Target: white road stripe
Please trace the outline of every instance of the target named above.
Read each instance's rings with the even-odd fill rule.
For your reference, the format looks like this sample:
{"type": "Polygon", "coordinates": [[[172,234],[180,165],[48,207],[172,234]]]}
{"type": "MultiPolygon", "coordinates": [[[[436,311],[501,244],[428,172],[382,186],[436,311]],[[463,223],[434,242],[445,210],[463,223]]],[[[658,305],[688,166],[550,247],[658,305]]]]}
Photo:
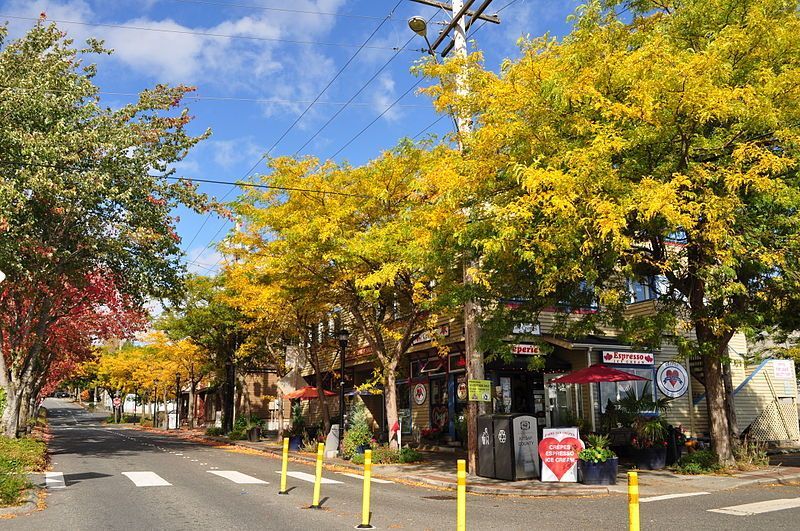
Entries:
{"type": "Polygon", "coordinates": [[[749,516],[764,513],[800,507],[800,498],[789,498],[785,499],[779,499],[727,507],[718,509],[711,509],[707,511],[711,512],[740,516],[749,516]]]}
{"type": "MultiPolygon", "coordinates": [[[[315,481],[315,475],[306,473],[305,472],[287,471],[287,476],[291,477],[312,483],[316,482],[315,481]]],[[[322,477],[321,480],[321,484],[341,484],[342,482],[322,477]]],[[[276,473],[281,474],[281,471],[276,471],[276,473]]]]}
{"type": "Polygon", "coordinates": [[[154,472],[146,471],[140,472],[123,472],[122,474],[132,481],[137,487],[160,486],[168,486],[172,485],[154,472]]]}
{"type": "Polygon", "coordinates": [[[683,493],[664,495],[642,498],[641,497],[639,501],[642,503],[649,502],[666,500],[678,498],[690,497],[711,494],[708,492],[692,492],[690,493],[683,493]]]}
{"type": "Polygon", "coordinates": [[[268,484],[268,482],[259,479],[236,471],[231,471],[209,470],[207,472],[227,479],[238,484],[268,484]]]}
{"type": "Polygon", "coordinates": [[[45,479],[46,487],[50,489],[64,488],[66,487],[64,477],[62,472],[45,472],[45,479]]]}
{"type": "MultiPolygon", "coordinates": [[[[363,481],[363,476],[355,473],[350,473],[340,472],[339,474],[353,478],[363,481]]],[[[372,477],[371,482],[382,484],[389,484],[394,483],[391,481],[372,477]]]]}

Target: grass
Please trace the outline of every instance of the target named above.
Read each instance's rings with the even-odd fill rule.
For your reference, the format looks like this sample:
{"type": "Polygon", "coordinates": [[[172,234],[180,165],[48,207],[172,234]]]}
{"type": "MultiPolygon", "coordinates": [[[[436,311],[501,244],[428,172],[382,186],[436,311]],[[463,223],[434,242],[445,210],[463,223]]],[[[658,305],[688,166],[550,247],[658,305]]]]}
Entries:
{"type": "Polygon", "coordinates": [[[31,438],[10,439],[5,437],[0,437],[0,507],[18,504],[24,490],[30,487],[26,476],[27,472],[43,470],[46,466],[46,446],[44,442],[31,438]]]}

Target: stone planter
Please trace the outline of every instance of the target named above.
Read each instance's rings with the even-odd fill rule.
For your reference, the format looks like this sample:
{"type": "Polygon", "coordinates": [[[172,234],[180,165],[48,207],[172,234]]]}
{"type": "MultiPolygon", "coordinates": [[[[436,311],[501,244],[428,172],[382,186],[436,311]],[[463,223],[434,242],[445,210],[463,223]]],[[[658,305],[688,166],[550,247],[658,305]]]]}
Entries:
{"type": "Polygon", "coordinates": [[[644,470],[659,470],[666,467],[666,447],[653,447],[655,448],[634,449],[633,456],[635,460],[637,468],[644,470]]]}
{"type": "Polygon", "coordinates": [[[618,469],[618,458],[614,457],[602,462],[595,463],[590,461],[579,460],[579,469],[581,473],[581,482],[585,484],[594,485],[615,485],[618,469]]]}
{"type": "Polygon", "coordinates": [[[247,433],[247,437],[249,442],[258,442],[260,438],[260,429],[258,426],[248,429],[247,433]]]}

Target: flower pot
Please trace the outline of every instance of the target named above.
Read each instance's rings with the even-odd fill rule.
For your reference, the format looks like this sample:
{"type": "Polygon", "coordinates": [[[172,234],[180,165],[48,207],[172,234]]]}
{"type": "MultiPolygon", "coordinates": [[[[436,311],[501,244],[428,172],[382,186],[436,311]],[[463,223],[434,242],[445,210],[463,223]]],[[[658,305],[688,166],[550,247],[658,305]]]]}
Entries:
{"type": "Polygon", "coordinates": [[[260,428],[256,426],[249,429],[248,429],[247,433],[247,437],[249,442],[258,442],[260,438],[260,428]]]}
{"type": "Polygon", "coordinates": [[[655,447],[651,448],[634,449],[634,457],[637,467],[638,468],[644,470],[659,470],[665,468],[666,464],[666,447],[655,447]]]}
{"type": "Polygon", "coordinates": [[[595,463],[590,461],[579,460],[579,469],[581,473],[581,482],[585,484],[596,485],[612,485],[616,484],[616,480],[618,468],[618,458],[614,457],[602,462],[595,463]]]}
{"type": "Polygon", "coordinates": [[[300,436],[291,436],[290,438],[289,449],[295,451],[299,451],[302,444],[302,437],[300,436]]]}

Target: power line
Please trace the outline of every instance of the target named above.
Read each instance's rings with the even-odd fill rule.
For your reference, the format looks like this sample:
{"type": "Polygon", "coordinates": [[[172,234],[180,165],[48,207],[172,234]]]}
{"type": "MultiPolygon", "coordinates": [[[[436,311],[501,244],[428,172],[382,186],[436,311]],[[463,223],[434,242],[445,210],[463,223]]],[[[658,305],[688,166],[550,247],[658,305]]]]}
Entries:
{"type": "Polygon", "coordinates": [[[228,3],[203,0],[171,0],[174,2],[225,7],[281,12],[302,14],[319,15],[344,18],[349,18],[375,20],[380,20],[382,17],[349,13],[340,13],[286,8],[269,6],[246,4],[228,3]]]}
{"type": "MultiPolygon", "coordinates": [[[[402,48],[383,46],[364,46],[356,44],[315,41],[241,35],[223,34],[210,32],[136,26],[119,24],[88,22],[48,18],[47,21],[62,24],[69,24],[94,27],[104,27],[108,28],[187,35],[254,41],[277,42],[293,44],[350,48],[357,48],[361,47],[378,50],[403,51],[419,51],[417,50],[407,50],[402,48]]],[[[28,17],[13,15],[0,14],[0,18],[41,22],[40,17],[28,17]]]]}
{"type": "MultiPolygon", "coordinates": [[[[278,99],[270,98],[247,98],[223,96],[205,96],[191,93],[187,93],[183,97],[184,100],[235,102],[274,104],[305,104],[320,105],[343,106],[349,103],[344,101],[326,101],[310,100],[290,99],[282,98],[278,99]]],[[[9,90],[19,92],[30,92],[54,94],[60,94],[70,92],[66,90],[42,89],[21,87],[5,86],[0,86],[0,90],[9,90]]],[[[138,97],[141,93],[133,92],[105,91],[95,91],[96,94],[111,96],[138,97]]],[[[365,107],[375,105],[371,102],[353,102],[348,105],[365,107]]],[[[402,106],[411,108],[428,107],[421,104],[408,104],[402,106]]]]}
{"type": "Polygon", "coordinates": [[[420,131],[415,135],[412,138],[412,140],[416,140],[426,132],[437,124],[442,120],[448,117],[448,115],[446,114],[441,114],[437,119],[420,131]]]}

